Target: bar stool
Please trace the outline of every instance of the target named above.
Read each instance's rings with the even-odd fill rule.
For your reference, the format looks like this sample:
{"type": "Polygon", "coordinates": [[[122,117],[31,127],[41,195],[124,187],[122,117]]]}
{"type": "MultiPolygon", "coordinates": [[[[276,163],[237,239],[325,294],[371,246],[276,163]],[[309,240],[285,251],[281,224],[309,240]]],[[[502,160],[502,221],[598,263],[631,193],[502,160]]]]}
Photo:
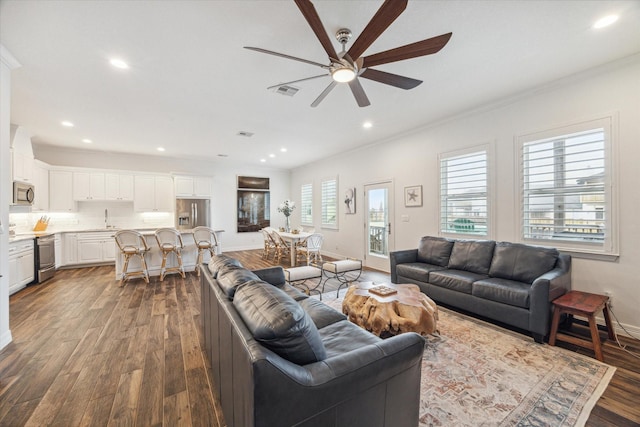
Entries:
{"type": "Polygon", "coordinates": [[[149,277],[147,265],[145,259],[145,253],[149,251],[149,248],[143,235],[136,231],[132,230],[121,230],[115,233],[115,241],[124,258],[123,268],[121,274],[121,282],[120,286],[122,287],[127,279],[142,275],[147,284],[149,282],[149,277]],[[131,258],[136,256],[139,257],[141,266],[140,270],[132,271],[128,271],[129,262],[131,258]]]}
{"type": "Polygon", "coordinates": [[[184,278],[186,277],[184,271],[181,255],[181,252],[184,247],[180,232],[173,228],[160,228],[155,231],[155,236],[159,247],[162,252],[162,259],[160,281],[162,281],[167,273],[179,273],[184,278]],[[177,266],[167,268],[166,265],[168,255],[172,253],[176,254],[177,266]]]}
{"type": "Polygon", "coordinates": [[[200,276],[200,270],[198,266],[203,262],[204,254],[207,250],[213,258],[216,253],[218,242],[215,232],[211,228],[203,226],[198,226],[193,229],[193,234],[195,243],[198,250],[196,265],[197,276],[200,276]]]}

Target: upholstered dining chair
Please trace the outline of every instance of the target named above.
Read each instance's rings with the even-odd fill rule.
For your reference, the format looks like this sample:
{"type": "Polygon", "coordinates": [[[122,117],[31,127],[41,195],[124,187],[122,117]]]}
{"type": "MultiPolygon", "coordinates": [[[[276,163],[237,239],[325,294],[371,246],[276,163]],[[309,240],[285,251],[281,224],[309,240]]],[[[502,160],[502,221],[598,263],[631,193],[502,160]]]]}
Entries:
{"type": "Polygon", "coordinates": [[[323,242],[323,235],[318,233],[314,233],[309,236],[300,244],[296,246],[296,257],[301,256],[306,259],[307,266],[311,263],[312,257],[314,263],[322,262],[321,249],[323,242]]]}
{"type": "Polygon", "coordinates": [[[179,273],[185,279],[185,274],[182,261],[181,252],[184,246],[181,234],[174,228],[160,228],[155,231],[155,237],[162,254],[162,259],[160,279],[162,281],[167,273],[179,273]],[[177,261],[177,266],[166,268],[167,258],[172,252],[175,256],[177,261]]]}
{"type": "Polygon", "coordinates": [[[196,265],[196,270],[197,276],[200,276],[200,271],[199,266],[203,261],[205,252],[209,252],[212,257],[216,254],[218,243],[217,237],[213,229],[203,226],[197,226],[193,230],[194,241],[198,250],[196,265]]]}
{"type": "Polygon", "coordinates": [[[149,275],[147,265],[145,259],[145,255],[149,250],[146,240],[142,234],[134,230],[120,230],[115,233],[115,241],[120,251],[123,255],[124,261],[120,279],[120,286],[123,286],[126,280],[130,278],[142,276],[147,283],[149,283],[149,275]],[[128,271],[129,261],[134,257],[140,258],[140,270],[128,271]]]}

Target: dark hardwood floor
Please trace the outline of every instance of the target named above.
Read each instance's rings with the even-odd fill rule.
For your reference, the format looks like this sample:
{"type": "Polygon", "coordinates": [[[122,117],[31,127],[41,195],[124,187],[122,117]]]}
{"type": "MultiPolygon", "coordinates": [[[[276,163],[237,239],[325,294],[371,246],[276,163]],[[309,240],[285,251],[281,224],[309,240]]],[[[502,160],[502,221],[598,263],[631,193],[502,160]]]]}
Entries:
{"type": "MultiPolygon", "coordinates": [[[[209,364],[202,352],[203,342],[200,324],[200,301],[199,278],[190,272],[185,279],[170,274],[163,283],[155,276],[148,285],[141,279],[131,280],[121,289],[114,279],[113,265],[59,271],[53,279],[41,285],[31,286],[10,297],[10,323],[14,341],[0,352],[0,426],[31,426],[124,425],[153,426],[166,425],[223,426],[224,422],[210,383],[209,364]]],[[[640,425],[640,360],[627,354],[613,342],[604,343],[605,361],[618,368],[610,384],[592,412],[587,426],[625,426],[640,425]]],[[[239,259],[248,268],[260,268],[273,265],[273,261],[262,261],[259,250],[226,253],[239,259]]],[[[389,281],[388,274],[366,269],[361,280],[389,281]]],[[[640,353],[640,341],[622,337],[621,341],[631,352],[640,353]]],[[[588,328],[576,324],[571,331],[580,335],[588,335],[588,328]]],[[[560,343],[564,347],[589,355],[589,350],[578,349],[570,344],[560,343]]]]}

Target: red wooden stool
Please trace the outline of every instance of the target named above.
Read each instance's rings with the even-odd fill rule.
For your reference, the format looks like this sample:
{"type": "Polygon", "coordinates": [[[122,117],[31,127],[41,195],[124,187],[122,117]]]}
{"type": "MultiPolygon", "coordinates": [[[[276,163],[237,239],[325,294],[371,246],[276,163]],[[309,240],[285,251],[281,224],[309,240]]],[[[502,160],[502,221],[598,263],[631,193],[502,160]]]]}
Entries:
{"type": "Polygon", "coordinates": [[[602,309],[608,333],[609,339],[616,339],[611,321],[607,304],[609,297],[607,296],[577,291],[570,291],[552,302],[554,309],[553,318],[549,340],[549,345],[554,346],[556,340],[568,342],[576,345],[594,350],[596,358],[600,361],[604,361],[601,343],[595,318],[596,313],[602,309]],[[560,315],[564,313],[588,318],[592,342],[562,333],[558,333],[558,327],[560,315]]]}

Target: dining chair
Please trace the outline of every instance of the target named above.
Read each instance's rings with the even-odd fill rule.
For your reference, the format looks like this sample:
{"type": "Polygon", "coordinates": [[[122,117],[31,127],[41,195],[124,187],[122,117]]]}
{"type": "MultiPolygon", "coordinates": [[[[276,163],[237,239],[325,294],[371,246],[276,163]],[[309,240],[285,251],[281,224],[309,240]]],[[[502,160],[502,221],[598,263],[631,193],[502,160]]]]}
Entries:
{"type": "Polygon", "coordinates": [[[307,265],[310,265],[312,257],[314,263],[322,262],[321,248],[323,243],[323,235],[318,233],[314,233],[309,236],[299,244],[296,247],[296,257],[301,256],[306,259],[307,265]]]}

